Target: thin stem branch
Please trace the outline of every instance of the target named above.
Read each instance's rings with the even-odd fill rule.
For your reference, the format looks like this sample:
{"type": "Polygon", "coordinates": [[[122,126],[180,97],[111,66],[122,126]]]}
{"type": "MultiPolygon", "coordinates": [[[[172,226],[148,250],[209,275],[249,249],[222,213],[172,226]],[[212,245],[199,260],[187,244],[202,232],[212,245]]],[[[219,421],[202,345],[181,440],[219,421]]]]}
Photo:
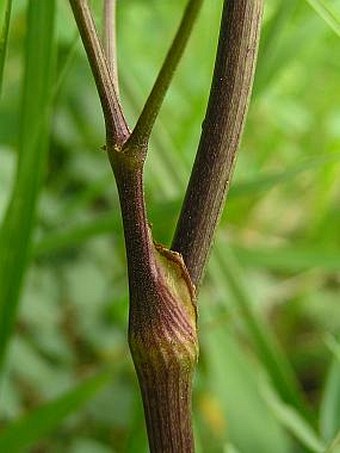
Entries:
{"type": "Polygon", "coordinates": [[[240,142],[251,92],[258,46],[263,5],[263,0],[225,0],[224,4],[217,56],[210,97],[196,158],[172,245],[172,249],[182,254],[188,270],[195,285],[199,285],[209,253],[234,167],[235,159],[240,142]]]}
{"type": "Polygon", "coordinates": [[[116,14],[117,0],[104,0],[103,23],[103,34],[105,53],[111,72],[114,85],[117,96],[119,95],[118,70],[117,65],[117,57],[116,34],[116,14]]]}
{"type": "Polygon", "coordinates": [[[110,145],[122,144],[126,140],[129,135],[129,130],[120,104],[118,99],[118,95],[115,89],[112,75],[98,36],[96,28],[87,0],[69,0],[74,14],[90,64],[97,87],[103,110],[106,126],[107,140],[110,145]]]}
{"type": "Polygon", "coordinates": [[[184,13],[180,24],[174,39],[164,61],[155,83],[134,129],[129,139],[130,148],[138,148],[145,149],[148,143],[151,133],[154,124],[168,89],[192,31],[193,26],[200,10],[203,0],[189,0],[184,13]]]}

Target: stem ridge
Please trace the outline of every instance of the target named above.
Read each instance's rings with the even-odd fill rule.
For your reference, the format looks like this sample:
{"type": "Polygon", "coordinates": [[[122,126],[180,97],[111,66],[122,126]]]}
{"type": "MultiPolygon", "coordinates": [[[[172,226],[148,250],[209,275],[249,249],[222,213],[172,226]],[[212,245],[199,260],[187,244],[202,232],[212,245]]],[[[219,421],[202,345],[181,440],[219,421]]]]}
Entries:
{"type": "Polygon", "coordinates": [[[239,146],[249,102],[253,80],[259,38],[263,4],[262,0],[229,0],[224,3],[216,62],[210,96],[197,153],[182,209],[171,248],[182,254],[194,284],[199,285],[210,250],[215,230],[221,213],[235,164],[236,154],[239,146]]]}

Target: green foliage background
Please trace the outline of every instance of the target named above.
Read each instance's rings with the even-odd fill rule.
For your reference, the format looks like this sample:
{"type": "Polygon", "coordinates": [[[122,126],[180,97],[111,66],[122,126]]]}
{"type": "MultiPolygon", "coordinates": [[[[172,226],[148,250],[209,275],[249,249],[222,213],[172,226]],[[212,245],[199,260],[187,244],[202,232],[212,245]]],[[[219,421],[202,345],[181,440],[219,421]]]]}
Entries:
{"type": "MultiPolygon", "coordinates": [[[[339,32],[340,1],[268,0],[252,103],[232,186],[220,225],[199,302],[201,352],[194,393],[195,432],[198,452],[282,453],[326,450],[340,429],[340,186],[340,88],[339,32]],[[273,333],[292,364],[305,396],[305,406],[297,410],[281,401],[278,384],[271,374],[266,352],[271,346],[273,333]],[[266,349],[260,345],[251,324],[259,318],[266,349]]],[[[53,36],[43,17],[40,32],[53,37],[52,54],[24,44],[40,37],[27,38],[33,15],[26,17],[27,1],[13,3],[0,109],[0,216],[2,220],[0,260],[0,297],[11,278],[20,292],[20,268],[25,272],[16,322],[2,374],[0,405],[0,451],[68,452],[72,453],[147,452],[140,396],[126,341],[128,298],[125,256],[116,189],[105,153],[101,149],[104,139],[103,121],[95,88],[67,1],[56,1],[56,31],[53,36]],[[12,196],[23,203],[8,227],[8,207],[12,196]],[[49,152],[41,191],[38,182],[43,148],[49,152]],[[54,62],[55,76],[49,85],[46,79],[47,67],[54,62]],[[39,77],[47,83],[48,94],[42,94],[39,77]],[[15,172],[24,161],[21,184],[15,172]],[[24,71],[24,53],[32,71],[24,71]],[[35,190],[40,192],[34,217],[35,190]],[[44,147],[44,135],[48,132],[50,144],[44,147]],[[22,101],[23,86],[30,95],[22,101]],[[12,258],[14,271],[7,272],[12,258]],[[50,127],[46,125],[52,108],[50,127]],[[35,222],[31,236],[30,221],[35,222]]],[[[207,0],[185,55],[155,127],[146,170],[146,190],[149,214],[156,240],[165,244],[170,242],[192,164],[209,91],[222,1],[207,0]]],[[[183,11],[184,1],[119,1],[118,20],[119,63],[122,101],[131,125],[136,121],[183,11]]],[[[100,24],[100,1],[94,3],[100,24]]],[[[0,309],[0,323],[9,321],[0,309]]],[[[336,440],[328,451],[339,451],[336,440]]],[[[6,2],[1,1],[0,20],[6,2]]]]}

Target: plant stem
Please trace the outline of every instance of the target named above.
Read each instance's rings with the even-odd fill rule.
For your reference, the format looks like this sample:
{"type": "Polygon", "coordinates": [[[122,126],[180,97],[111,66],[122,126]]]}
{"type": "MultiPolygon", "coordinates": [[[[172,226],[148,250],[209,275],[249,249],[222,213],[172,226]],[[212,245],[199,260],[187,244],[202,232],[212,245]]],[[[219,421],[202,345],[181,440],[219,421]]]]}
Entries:
{"type": "Polygon", "coordinates": [[[141,388],[150,448],[152,452],[190,452],[194,450],[191,416],[191,397],[192,379],[198,356],[197,319],[194,287],[180,255],[154,244],[148,224],[146,213],[143,188],[143,170],[150,133],[161,104],[188,39],[202,0],[190,0],[186,9],[178,31],[158,78],[130,140],[129,133],[118,99],[111,72],[99,41],[91,13],[86,0],[70,0],[73,10],[92,69],[102,104],[106,125],[108,154],[117,184],[122,214],[128,267],[130,307],[129,314],[129,344],[141,388]]]}
{"type": "Polygon", "coordinates": [[[120,145],[126,140],[129,135],[129,130],[119,101],[111,71],[105,56],[87,0],[69,0],[74,14],[94,77],[100,98],[104,115],[106,126],[107,140],[113,145],[120,145]]]}
{"type": "Polygon", "coordinates": [[[227,0],[224,4],[217,56],[210,97],[196,158],[172,245],[172,249],[182,254],[188,270],[195,285],[200,283],[228,188],[245,121],[252,85],[258,46],[263,5],[263,0],[227,0]]]}
{"type": "Polygon", "coordinates": [[[181,21],[180,25],[162,66],[155,83],[129,140],[131,148],[146,148],[154,124],[174,74],[185,48],[192,31],[193,26],[200,10],[203,0],[189,0],[181,21]]]}
{"type": "Polygon", "coordinates": [[[8,38],[9,32],[10,20],[12,8],[12,0],[8,0],[4,2],[3,1],[0,10],[0,97],[2,92],[2,87],[4,68],[7,48],[8,38]]]}
{"type": "Polygon", "coordinates": [[[117,60],[116,33],[116,10],[117,4],[116,0],[104,0],[104,7],[103,16],[104,24],[103,29],[105,53],[112,75],[115,90],[118,97],[119,93],[118,73],[117,60]]]}
{"type": "Polygon", "coordinates": [[[179,255],[153,243],[146,215],[143,188],[143,164],[138,153],[133,158],[133,152],[112,150],[110,156],[118,187],[123,219],[129,278],[130,309],[129,314],[129,344],[141,388],[150,448],[150,452],[194,452],[194,445],[191,420],[192,377],[197,360],[198,346],[196,321],[195,294],[188,274],[179,255]]]}

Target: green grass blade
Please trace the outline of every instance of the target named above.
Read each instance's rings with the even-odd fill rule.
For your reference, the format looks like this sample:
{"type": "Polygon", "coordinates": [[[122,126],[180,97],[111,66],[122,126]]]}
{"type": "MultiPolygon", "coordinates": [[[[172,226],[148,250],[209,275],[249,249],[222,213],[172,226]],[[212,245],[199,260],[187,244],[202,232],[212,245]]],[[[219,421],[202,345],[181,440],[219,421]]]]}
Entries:
{"type": "MultiPolygon", "coordinates": [[[[247,180],[236,182],[231,186],[228,197],[230,201],[236,198],[250,196],[257,196],[272,189],[278,185],[288,183],[296,178],[302,173],[310,171],[318,171],[328,164],[332,163],[336,163],[340,161],[340,153],[332,153],[321,156],[315,156],[305,160],[298,164],[289,168],[284,171],[260,174],[253,178],[249,177],[247,180]]],[[[67,217],[81,209],[86,207],[105,190],[112,185],[112,175],[92,184],[89,184],[83,192],[79,194],[67,203],[63,212],[63,216],[67,217]]],[[[176,161],[172,164],[167,161],[164,165],[168,170],[180,172],[183,166],[179,158],[175,160],[176,156],[173,154],[170,158],[176,161]]],[[[154,139],[157,150],[164,150],[161,156],[166,155],[167,148],[156,133],[154,139]]],[[[184,186],[178,179],[177,185],[180,184],[184,186]]],[[[178,207],[180,204],[180,199],[178,199],[178,207]]]]}
{"type": "Polygon", "coordinates": [[[335,357],[331,364],[326,380],[326,382],[321,401],[319,422],[322,435],[325,440],[330,441],[336,434],[340,427],[340,363],[335,357]]]}
{"type": "Polygon", "coordinates": [[[236,197],[256,195],[269,190],[278,185],[286,183],[296,178],[302,173],[313,170],[317,171],[324,168],[327,164],[334,163],[338,163],[340,160],[340,153],[333,152],[335,153],[330,153],[308,159],[283,171],[268,173],[258,175],[252,179],[250,178],[245,181],[236,182],[230,189],[229,195],[229,199],[236,197]]]}
{"type": "Polygon", "coordinates": [[[335,359],[337,359],[340,364],[340,344],[337,340],[333,335],[329,334],[330,335],[326,335],[326,337],[325,342],[329,349],[332,353],[335,359]]]}
{"type": "Polygon", "coordinates": [[[288,247],[290,246],[269,248],[261,247],[247,248],[235,246],[233,250],[238,260],[244,265],[258,268],[261,267],[276,271],[287,272],[291,273],[309,270],[314,268],[321,269],[325,271],[336,272],[340,269],[340,256],[337,250],[325,250],[321,248],[313,247],[288,247]]]}
{"type": "Polygon", "coordinates": [[[339,19],[335,16],[325,4],[325,2],[321,0],[306,0],[307,2],[318,14],[327,24],[340,38],[340,23],[339,19]]]}
{"type": "Polygon", "coordinates": [[[229,248],[222,247],[220,243],[218,248],[216,247],[214,255],[234,297],[234,301],[256,349],[259,357],[270,377],[273,385],[284,402],[293,406],[310,421],[314,419],[305,403],[300,392],[295,375],[286,357],[279,346],[273,334],[266,325],[259,317],[254,310],[250,294],[241,274],[238,263],[229,248]]]}
{"type": "Polygon", "coordinates": [[[0,232],[0,369],[3,364],[5,352],[13,327],[21,288],[30,250],[30,239],[34,224],[35,207],[41,186],[47,152],[49,114],[50,110],[50,94],[53,62],[55,1],[31,0],[28,7],[24,86],[22,104],[22,116],[19,140],[19,154],[16,181],[0,232]]]}
{"type": "MultiPolygon", "coordinates": [[[[201,346],[204,365],[204,386],[207,398],[215,400],[216,413],[221,425],[225,424],[217,437],[213,429],[209,430],[204,447],[204,452],[223,452],[221,442],[231,442],[243,453],[252,453],[256,452],[267,453],[286,453],[290,452],[288,437],[275,419],[259,391],[259,381],[262,377],[261,373],[254,363],[249,360],[248,354],[242,346],[232,335],[225,323],[219,323],[202,327],[201,338],[201,346]],[[220,442],[216,442],[219,438],[220,442]]],[[[204,313],[211,311],[211,307],[203,304],[201,308],[203,318],[210,315],[204,313]]],[[[198,407],[195,413],[201,418],[198,407]]],[[[201,423],[202,434],[205,432],[201,423]]]]}
{"type": "MultiPolygon", "coordinates": [[[[43,256],[49,253],[54,253],[76,247],[97,236],[111,234],[122,234],[121,223],[121,218],[118,211],[114,214],[105,214],[98,216],[93,220],[87,222],[80,225],[76,224],[72,227],[68,227],[62,230],[50,233],[40,240],[34,245],[32,253],[34,258],[43,256]]],[[[175,218],[181,201],[175,201],[169,201],[154,205],[149,211],[150,219],[158,219],[158,228],[163,223],[168,226],[175,223],[175,218]]]]}
{"type": "Polygon", "coordinates": [[[258,59],[257,67],[255,75],[254,88],[254,96],[258,95],[264,89],[275,74],[275,56],[283,32],[293,13],[296,8],[297,4],[295,0],[281,0],[272,18],[264,25],[261,36],[258,59]]]}
{"type": "Polygon", "coordinates": [[[263,385],[261,391],[264,398],[272,412],[277,419],[298,441],[303,446],[309,451],[317,453],[321,453],[325,451],[326,447],[323,442],[311,426],[309,426],[296,410],[288,406],[282,402],[271,388],[267,385],[263,385]]]}
{"type": "Polygon", "coordinates": [[[105,234],[113,234],[118,232],[121,225],[121,221],[119,216],[110,214],[105,214],[92,221],[87,222],[87,224],[77,225],[68,228],[63,231],[52,233],[38,242],[33,249],[33,256],[42,256],[44,254],[63,250],[78,246],[94,237],[105,234]]]}
{"type": "Polygon", "coordinates": [[[54,430],[69,415],[73,413],[86,403],[100,390],[110,381],[110,373],[102,373],[88,379],[61,397],[46,404],[32,411],[0,432],[0,451],[13,453],[25,451],[54,430]]]}
{"type": "Polygon", "coordinates": [[[11,12],[12,6],[12,0],[1,0],[0,3],[0,94],[1,96],[4,69],[6,53],[8,38],[10,19],[11,12]]]}
{"type": "Polygon", "coordinates": [[[329,447],[326,452],[327,453],[339,453],[340,451],[340,431],[339,431],[332,442],[331,443],[329,447]]]}
{"type": "MultiPolygon", "coordinates": [[[[276,270],[299,270],[316,266],[326,269],[335,270],[340,267],[340,259],[339,254],[317,250],[292,249],[286,248],[278,250],[263,249],[259,250],[236,248],[235,253],[240,261],[245,264],[267,267],[276,270]]],[[[104,215],[84,225],[75,225],[63,231],[52,232],[35,245],[33,255],[40,256],[47,253],[59,251],[82,244],[96,235],[103,234],[110,234],[117,231],[116,226],[120,227],[120,217],[112,215],[104,215]]],[[[302,162],[297,165],[282,172],[260,175],[253,179],[237,183],[231,187],[229,194],[229,200],[240,197],[258,195],[271,189],[279,184],[287,183],[304,172],[317,170],[332,162],[339,162],[340,154],[333,153],[328,155],[312,158],[302,162]]],[[[111,176],[89,186],[73,200],[66,205],[63,214],[66,218],[79,209],[84,208],[112,183],[111,176]]],[[[168,217],[179,210],[181,199],[163,202],[159,205],[150,206],[150,220],[157,219],[157,226],[161,218],[164,223],[172,221],[168,217]]]]}

